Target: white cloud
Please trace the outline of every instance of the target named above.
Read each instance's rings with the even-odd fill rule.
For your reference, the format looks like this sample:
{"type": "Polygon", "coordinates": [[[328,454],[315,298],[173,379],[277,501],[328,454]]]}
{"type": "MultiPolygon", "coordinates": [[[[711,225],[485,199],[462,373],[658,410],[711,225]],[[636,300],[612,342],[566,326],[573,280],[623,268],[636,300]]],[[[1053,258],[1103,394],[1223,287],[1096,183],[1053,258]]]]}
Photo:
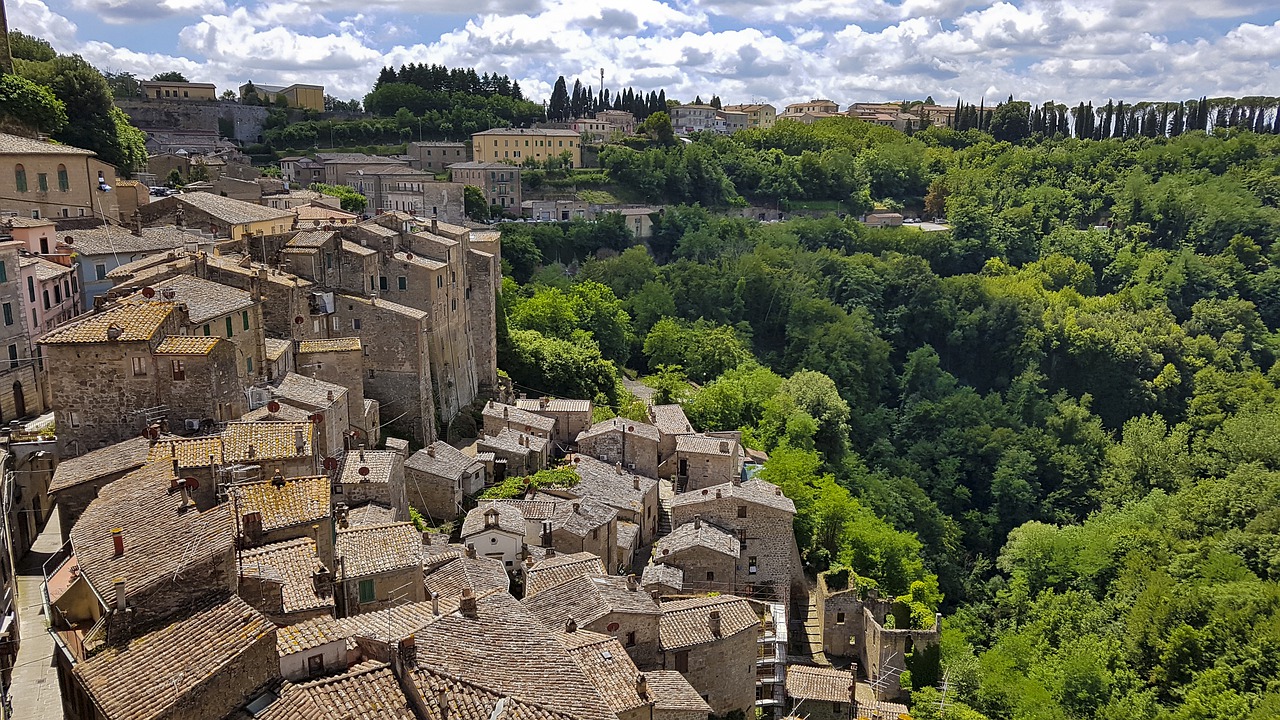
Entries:
{"type": "Polygon", "coordinates": [[[131,23],[173,16],[198,16],[204,13],[214,13],[225,12],[226,7],[222,0],[72,0],[72,6],[79,11],[94,14],[109,23],[131,23]]]}

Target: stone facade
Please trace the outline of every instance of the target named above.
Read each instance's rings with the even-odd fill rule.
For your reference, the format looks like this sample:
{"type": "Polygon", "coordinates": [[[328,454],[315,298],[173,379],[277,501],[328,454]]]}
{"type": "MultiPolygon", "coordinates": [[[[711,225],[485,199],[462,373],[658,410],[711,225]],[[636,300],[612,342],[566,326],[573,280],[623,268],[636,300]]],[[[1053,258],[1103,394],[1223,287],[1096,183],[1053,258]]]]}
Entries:
{"type": "Polygon", "coordinates": [[[468,162],[472,159],[469,144],[461,141],[452,142],[448,141],[434,141],[430,142],[410,142],[407,149],[410,159],[410,167],[434,174],[443,173],[450,164],[468,162]]]}
{"type": "Polygon", "coordinates": [[[487,473],[483,463],[466,455],[444,442],[438,441],[411,456],[404,465],[409,503],[436,523],[456,517],[463,511],[464,497],[474,497],[485,488],[487,473]]]}
{"type": "Polygon", "coordinates": [[[619,418],[615,418],[595,425],[588,431],[577,436],[578,450],[580,454],[588,455],[603,462],[621,462],[625,470],[651,478],[658,478],[658,452],[659,438],[656,429],[646,424],[619,418]]]}

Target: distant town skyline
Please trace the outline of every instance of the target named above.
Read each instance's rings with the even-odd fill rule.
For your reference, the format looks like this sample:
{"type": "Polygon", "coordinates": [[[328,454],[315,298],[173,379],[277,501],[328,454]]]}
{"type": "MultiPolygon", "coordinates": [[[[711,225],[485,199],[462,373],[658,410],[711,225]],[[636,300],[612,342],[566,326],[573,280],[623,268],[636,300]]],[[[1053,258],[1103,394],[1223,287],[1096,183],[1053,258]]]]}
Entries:
{"type": "Polygon", "coordinates": [[[842,104],[933,97],[941,104],[1016,96],[1034,102],[1050,99],[1069,104],[1112,97],[1133,101],[1275,94],[1280,86],[1280,11],[1262,0],[1214,0],[1151,3],[1134,0],[1105,0],[1085,6],[1063,0],[974,1],[970,0],[763,0],[601,0],[587,4],[562,0],[438,0],[429,4],[392,0],[356,3],[348,0],[228,2],[213,0],[7,0],[9,27],[45,38],[61,52],[78,53],[103,70],[135,72],[140,78],[175,69],[194,81],[216,83],[220,92],[248,81],[271,84],[316,83],[338,99],[364,98],[382,67],[419,61],[508,74],[532,101],[546,100],[558,75],[596,86],[603,67],[607,88],[666,89],[669,97],[686,100],[717,95],[726,103],[769,102],[777,106],[818,96],[842,104]]]}

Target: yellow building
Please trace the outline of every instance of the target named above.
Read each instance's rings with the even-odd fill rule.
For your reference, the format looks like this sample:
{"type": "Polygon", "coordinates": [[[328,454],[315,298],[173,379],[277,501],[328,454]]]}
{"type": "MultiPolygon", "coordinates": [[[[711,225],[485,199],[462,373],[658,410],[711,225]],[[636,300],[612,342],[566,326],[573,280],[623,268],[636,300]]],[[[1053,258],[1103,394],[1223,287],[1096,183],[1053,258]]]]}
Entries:
{"type": "Polygon", "coordinates": [[[807,115],[833,115],[839,112],[839,105],[831,100],[823,99],[815,99],[804,103],[797,103],[786,106],[783,115],[785,117],[807,115]]]}
{"type": "Polygon", "coordinates": [[[745,113],[747,117],[746,128],[756,128],[767,129],[773,126],[777,117],[777,112],[775,107],[769,104],[744,104],[724,106],[723,110],[727,112],[734,112],[745,113]]]}
{"type": "Polygon", "coordinates": [[[276,104],[279,97],[284,97],[289,107],[324,112],[324,87],[319,85],[297,84],[286,86],[263,85],[250,82],[241,86],[239,90],[242,102],[248,91],[253,90],[261,101],[266,104],[276,104]]]}
{"type": "Polygon", "coordinates": [[[154,81],[141,81],[143,99],[150,100],[209,101],[215,101],[217,98],[215,85],[207,83],[197,83],[154,81]]]}
{"type": "Polygon", "coordinates": [[[536,129],[502,128],[476,133],[472,135],[474,163],[497,163],[520,165],[530,158],[542,162],[566,152],[570,153],[570,167],[576,168],[582,166],[579,142],[580,134],[572,130],[562,129],[536,129]]]}
{"type": "Polygon", "coordinates": [[[97,159],[94,153],[88,150],[0,133],[0,214],[16,214],[23,217],[42,218],[92,217],[119,222],[118,202],[112,187],[115,181],[116,169],[110,165],[97,159]]]}

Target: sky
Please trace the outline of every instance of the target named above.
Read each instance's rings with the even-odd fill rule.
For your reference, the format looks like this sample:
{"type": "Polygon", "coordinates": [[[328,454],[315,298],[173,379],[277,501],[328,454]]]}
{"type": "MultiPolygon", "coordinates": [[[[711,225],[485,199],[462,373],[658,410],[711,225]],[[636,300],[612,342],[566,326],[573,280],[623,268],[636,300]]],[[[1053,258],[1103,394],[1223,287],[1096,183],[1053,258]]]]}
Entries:
{"type": "Polygon", "coordinates": [[[5,0],[10,28],[45,38],[60,52],[80,54],[100,69],[131,72],[142,78],[175,69],[194,82],[213,82],[220,92],[248,82],[281,85],[297,82],[320,84],[339,99],[363,98],[382,66],[418,62],[509,74],[535,102],[548,98],[557,75],[597,85],[603,67],[608,88],[666,89],[668,99],[720,96],[724,103],[770,102],[778,106],[821,96],[841,104],[933,97],[940,104],[1015,97],[1036,102],[1175,100],[1207,96],[1280,95],[1280,4],[1271,0],[565,0],[5,0]]]}

